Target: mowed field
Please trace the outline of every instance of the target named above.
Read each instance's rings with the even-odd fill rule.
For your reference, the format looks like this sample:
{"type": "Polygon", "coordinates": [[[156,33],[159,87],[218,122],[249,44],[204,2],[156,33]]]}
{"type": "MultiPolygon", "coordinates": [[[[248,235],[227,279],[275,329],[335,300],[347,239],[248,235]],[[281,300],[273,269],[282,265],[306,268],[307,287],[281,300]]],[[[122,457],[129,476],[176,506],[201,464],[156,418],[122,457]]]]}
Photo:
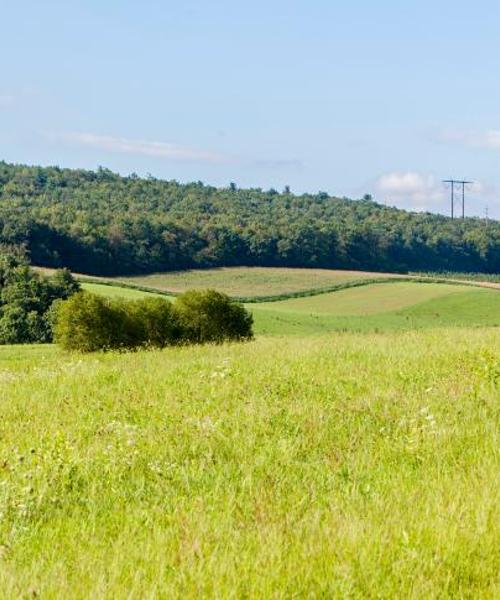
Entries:
{"type": "MultiPolygon", "coordinates": [[[[495,290],[447,284],[392,281],[281,301],[246,304],[254,314],[256,339],[248,343],[182,347],[126,353],[66,354],[54,345],[0,347],[0,598],[395,598],[497,598],[500,594],[500,461],[497,453],[500,430],[500,293],[495,290]]],[[[83,288],[109,296],[139,298],[149,292],[86,282],[83,288]]]]}

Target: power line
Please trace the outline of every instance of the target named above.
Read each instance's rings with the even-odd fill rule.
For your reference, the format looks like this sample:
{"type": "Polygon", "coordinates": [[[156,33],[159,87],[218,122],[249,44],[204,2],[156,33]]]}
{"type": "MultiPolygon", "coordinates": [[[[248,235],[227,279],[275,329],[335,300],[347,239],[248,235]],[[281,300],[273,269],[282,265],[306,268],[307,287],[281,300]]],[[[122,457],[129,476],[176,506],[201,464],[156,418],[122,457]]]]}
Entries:
{"type": "Polygon", "coordinates": [[[443,184],[444,183],[450,184],[450,193],[451,215],[452,220],[454,217],[454,199],[455,183],[461,186],[462,195],[461,201],[462,199],[462,218],[465,218],[465,185],[474,183],[475,182],[464,180],[458,180],[450,179],[448,180],[443,180],[443,184]]]}

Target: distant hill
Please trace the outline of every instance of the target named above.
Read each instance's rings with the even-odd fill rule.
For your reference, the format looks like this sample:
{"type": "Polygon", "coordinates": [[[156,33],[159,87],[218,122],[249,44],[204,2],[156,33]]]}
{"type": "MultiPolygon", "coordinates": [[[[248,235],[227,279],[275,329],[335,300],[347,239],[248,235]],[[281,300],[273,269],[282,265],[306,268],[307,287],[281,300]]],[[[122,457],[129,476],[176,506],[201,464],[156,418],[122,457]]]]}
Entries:
{"type": "Polygon", "coordinates": [[[25,246],[34,264],[50,267],[66,266],[75,271],[100,275],[119,275],[199,267],[244,265],[335,268],[377,271],[450,271],[500,273],[500,222],[477,219],[452,220],[444,216],[412,213],[379,205],[370,199],[354,200],[331,197],[324,193],[298,195],[258,189],[216,188],[199,182],[187,184],[132,175],[124,177],[102,168],[94,171],[22,166],[0,162],[0,243],[25,246]]]}

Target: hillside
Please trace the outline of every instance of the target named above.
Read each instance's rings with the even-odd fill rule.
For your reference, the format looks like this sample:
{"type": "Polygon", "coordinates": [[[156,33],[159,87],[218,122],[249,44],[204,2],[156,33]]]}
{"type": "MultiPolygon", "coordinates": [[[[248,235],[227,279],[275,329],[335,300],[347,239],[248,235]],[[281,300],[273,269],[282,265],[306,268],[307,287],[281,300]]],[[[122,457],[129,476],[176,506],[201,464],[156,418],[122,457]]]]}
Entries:
{"type": "Polygon", "coordinates": [[[368,199],[356,201],[331,197],[324,193],[297,195],[270,190],[209,187],[200,182],[182,185],[175,181],[164,181],[153,178],[123,177],[104,169],[91,171],[11,165],[0,162],[0,241],[4,244],[25,245],[34,264],[47,267],[66,266],[77,272],[106,275],[122,275],[211,266],[239,266],[309,267],[379,271],[450,271],[500,273],[500,222],[476,219],[454,220],[438,215],[410,213],[380,205],[368,199]]]}

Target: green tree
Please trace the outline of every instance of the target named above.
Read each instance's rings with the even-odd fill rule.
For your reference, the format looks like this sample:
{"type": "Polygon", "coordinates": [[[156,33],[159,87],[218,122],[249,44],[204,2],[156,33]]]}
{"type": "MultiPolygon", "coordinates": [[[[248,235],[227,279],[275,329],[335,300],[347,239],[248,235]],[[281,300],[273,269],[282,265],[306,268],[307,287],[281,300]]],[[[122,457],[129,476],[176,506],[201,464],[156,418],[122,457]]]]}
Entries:
{"type": "Polygon", "coordinates": [[[74,279],[69,272],[58,272],[52,277],[45,277],[31,269],[24,258],[14,254],[5,253],[0,256],[0,343],[6,344],[23,343],[43,343],[52,341],[51,310],[53,303],[59,299],[67,298],[79,288],[79,284],[74,279]]]}

